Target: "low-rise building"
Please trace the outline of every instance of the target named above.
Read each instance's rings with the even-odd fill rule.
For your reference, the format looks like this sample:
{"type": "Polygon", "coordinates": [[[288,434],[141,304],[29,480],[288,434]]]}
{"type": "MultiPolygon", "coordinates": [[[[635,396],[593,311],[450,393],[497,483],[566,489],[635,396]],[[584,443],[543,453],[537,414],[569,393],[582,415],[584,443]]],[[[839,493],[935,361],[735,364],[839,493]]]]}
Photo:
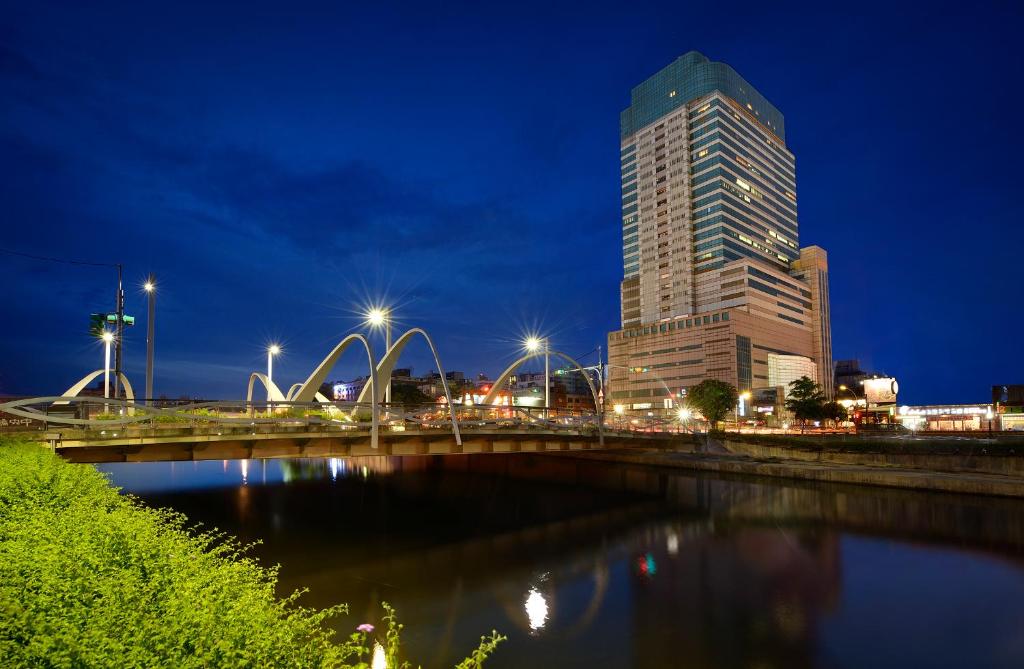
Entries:
{"type": "Polygon", "coordinates": [[[941,405],[901,406],[895,412],[895,419],[905,427],[917,431],[983,431],[1000,429],[998,421],[991,405],[985,404],[968,404],[964,405],[941,405]]]}

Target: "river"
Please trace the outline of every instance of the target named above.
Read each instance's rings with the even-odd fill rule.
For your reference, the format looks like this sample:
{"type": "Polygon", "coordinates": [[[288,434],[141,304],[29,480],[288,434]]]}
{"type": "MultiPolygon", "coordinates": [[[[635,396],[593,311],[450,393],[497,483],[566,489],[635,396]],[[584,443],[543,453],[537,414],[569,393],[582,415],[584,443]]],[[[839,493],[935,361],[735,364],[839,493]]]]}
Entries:
{"type": "Polygon", "coordinates": [[[349,602],[352,614],[335,622],[345,636],[360,622],[377,622],[382,600],[397,607],[409,659],[425,668],[450,667],[492,627],[507,636],[488,667],[786,668],[805,667],[1024,667],[1024,503],[1014,500],[658,470],[544,455],[514,454],[338,459],[222,461],[99,465],[117,484],[152,505],[176,509],[195,521],[258,544],[252,551],[265,564],[279,564],[281,594],[308,587],[301,601],[314,607],[349,602]]]}

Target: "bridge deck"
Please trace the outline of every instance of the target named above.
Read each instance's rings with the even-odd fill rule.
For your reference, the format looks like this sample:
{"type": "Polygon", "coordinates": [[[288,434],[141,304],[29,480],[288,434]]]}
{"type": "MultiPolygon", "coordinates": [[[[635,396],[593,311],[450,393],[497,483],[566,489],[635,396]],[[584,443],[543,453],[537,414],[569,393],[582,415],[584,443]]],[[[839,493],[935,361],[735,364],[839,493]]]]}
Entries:
{"type": "MultiPolygon", "coordinates": [[[[457,444],[450,431],[441,430],[381,431],[376,449],[372,448],[370,433],[365,430],[338,431],[300,425],[291,428],[233,429],[221,427],[168,428],[55,431],[46,433],[46,438],[56,452],[72,462],[127,462],[208,460],[286,457],[344,457],[370,455],[436,455],[470,453],[493,453],[591,450],[601,448],[596,434],[543,430],[462,429],[462,445],[457,444]]],[[[650,447],[675,445],[680,439],[677,435],[605,432],[605,448],[620,448],[631,445],[650,447]]]]}

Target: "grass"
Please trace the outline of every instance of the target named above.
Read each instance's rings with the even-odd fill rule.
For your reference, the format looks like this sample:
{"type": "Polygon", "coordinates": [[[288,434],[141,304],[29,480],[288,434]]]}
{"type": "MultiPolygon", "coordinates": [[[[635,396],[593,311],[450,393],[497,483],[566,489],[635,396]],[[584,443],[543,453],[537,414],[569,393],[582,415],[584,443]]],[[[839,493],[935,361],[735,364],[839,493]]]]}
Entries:
{"type": "MultiPolygon", "coordinates": [[[[388,608],[379,634],[356,632],[339,641],[325,625],[326,620],[347,613],[344,605],[316,611],[299,605],[300,591],[282,599],[275,595],[277,571],[260,566],[236,541],[220,533],[191,531],[184,516],[167,510],[149,508],[130,496],[121,495],[91,466],[69,464],[37,444],[0,437],[0,657],[6,667],[367,667],[378,641],[391,669],[407,666],[401,659],[398,622],[388,608]]],[[[492,632],[459,668],[479,667],[503,638],[492,632]]]]}

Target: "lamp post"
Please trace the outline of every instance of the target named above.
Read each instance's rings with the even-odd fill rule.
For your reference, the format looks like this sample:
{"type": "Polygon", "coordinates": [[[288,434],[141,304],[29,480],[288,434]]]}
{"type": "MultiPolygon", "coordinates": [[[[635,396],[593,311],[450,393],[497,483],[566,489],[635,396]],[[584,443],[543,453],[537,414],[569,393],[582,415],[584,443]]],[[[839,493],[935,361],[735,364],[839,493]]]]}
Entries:
{"type": "MultiPolygon", "coordinates": [[[[846,391],[853,395],[854,399],[854,407],[856,407],[860,401],[860,398],[857,393],[853,389],[849,387],[844,384],[840,384],[837,389],[841,391],[846,391]]],[[[865,413],[867,408],[867,404],[865,400],[865,413]]]]}
{"type": "Polygon", "coordinates": [[[271,389],[273,381],[273,358],[282,351],[278,344],[271,344],[267,350],[267,389],[268,413],[272,411],[272,396],[271,389]]]}
{"type": "Polygon", "coordinates": [[[736,408],[736,423],[737,433],[740,433],[740,428],[739,417],[741,410],[744,415],[746,414],[745,401],[750,399],[751,395],[750,391],[744,391],[738,395],[738,402],[736,408]]]}
{"type": "MultiPolygon", "coordinates": [[[[366,315],[366,321],[371,327],[376,328],[384,327],[385,336],[385,357],[391,348],[391,324],[390,309],[375,307],[370,310],[366,315]]],[[[390,404],[391,400],[391,374],[389,373],[385,386],[384,393],[384,398],[385,404],[390,404]]]]}
{"type": "Polygon", "coordinates": [[[550,348],[547,338],[542,339],[531,335],[526,342],[526,347],[528,351],[532,353],[538,351],[543,345],[545,367],[544,376],[545,387],[544,416],[547,420],[550,403],[550,348]]]}
{"type": "Polygon", "coordinates": [[[155,277],[151,274],[148,278],[143,287],[148,296],[147,337],[147,356],[145,390],[145,400],[148,404],[152,402],[153,394],[154,337],[155,335],[155,310],[156,286],[155,277]]]}
{"type": "MultiPolygon", "coordinates": [[[[100,337],[104,343],[105,352],[104,357],[104,399],[109,399],[110,395],[110,376],[111,354],[111,345],[114,339],[113,333],[105,329],[100,337]]],[[[104,403],[104,413],[109,412],[109,405],[104,403]]]]}
{"type": "Polygon", "coordinates": [[[988,424],[989,439],[992,439],[993,435],[993,431],[992,422],[994,418],[994,414],[990,406],[985,413],[988,424]]]}
{"type": "Polygon", "coordinates": [[[691,413],[689,409],[685,407],[681,407],[677,412],[677,416],[679,420],[679,431],[681,431],[691,417],[691,413]]]}

